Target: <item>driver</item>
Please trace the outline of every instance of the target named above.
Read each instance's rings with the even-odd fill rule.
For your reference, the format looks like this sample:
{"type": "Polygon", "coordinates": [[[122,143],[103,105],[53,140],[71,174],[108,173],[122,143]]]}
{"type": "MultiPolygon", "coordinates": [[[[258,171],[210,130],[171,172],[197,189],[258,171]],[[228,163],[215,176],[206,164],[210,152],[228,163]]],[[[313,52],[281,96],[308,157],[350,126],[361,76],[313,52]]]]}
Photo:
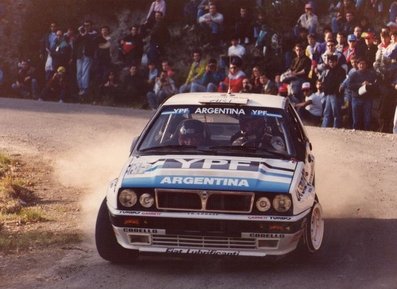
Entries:
{"type": "Polygon", "coordinates": [[[239,120],[240,131],[235,134],[231,137],[231,142],[233,146],[247,146],[258,147],[262,139],[263,125],[264,120],[258,117],[242,116],[239,120]]]}
{"type": "Polygon", "coordinates": [[[178,137],[178,141],[179,145],[183,145],[196,146],[201,145],[204,143],[205,139],[205,132],[204,125],[201,121],[193,119],[188,119],[183,121],[178,133],[179,133],[178,137]]]}

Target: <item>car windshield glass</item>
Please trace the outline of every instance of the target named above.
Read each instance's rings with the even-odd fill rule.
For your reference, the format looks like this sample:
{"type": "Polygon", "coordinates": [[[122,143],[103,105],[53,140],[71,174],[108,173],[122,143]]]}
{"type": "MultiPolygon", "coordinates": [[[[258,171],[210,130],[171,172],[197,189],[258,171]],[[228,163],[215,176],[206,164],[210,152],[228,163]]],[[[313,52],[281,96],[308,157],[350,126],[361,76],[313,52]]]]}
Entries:
{"type": "Polygon", "coordinates": [[[211,105],[193,106],[164,106],[161,111],[146,130],[142,141],[138,148],[139,152],[178,153],[185,154],[189,152],[216,154],[220,154],[280,157],[281,156],[291,156],[294,150],[282,109],[259,107],[245,107],[215,106],[211,105]]]}

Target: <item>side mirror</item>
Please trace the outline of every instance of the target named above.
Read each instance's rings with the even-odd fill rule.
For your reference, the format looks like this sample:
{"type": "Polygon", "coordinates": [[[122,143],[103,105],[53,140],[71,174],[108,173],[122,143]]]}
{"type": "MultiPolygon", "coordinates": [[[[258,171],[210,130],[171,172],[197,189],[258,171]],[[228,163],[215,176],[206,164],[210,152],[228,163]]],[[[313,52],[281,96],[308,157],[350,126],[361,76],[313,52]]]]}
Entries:
{"type": "Polygon", "coordinates": [[[134,137],[131,144],[130,149],[130,155],[131,155],[133,151],[138,140],[138,137],[134,137]]]}

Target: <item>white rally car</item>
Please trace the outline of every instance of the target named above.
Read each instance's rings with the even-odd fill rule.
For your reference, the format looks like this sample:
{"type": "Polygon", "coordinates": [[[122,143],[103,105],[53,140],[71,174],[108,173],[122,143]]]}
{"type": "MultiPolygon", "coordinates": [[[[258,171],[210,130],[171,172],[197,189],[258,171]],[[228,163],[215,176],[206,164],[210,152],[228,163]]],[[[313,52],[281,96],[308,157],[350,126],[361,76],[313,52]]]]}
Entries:
{"type": "Polygon", "coordinates": [[[140,136],[134,140],[129,157],[118,178],[111,182],[98,214],[96,226],[96,245],[100,256],[112,262],[125,262],[147,252],[178,254],[229,256],[257,256],[284,255],[298,248],[311,253],[320,249],[324,231],[323,213],[314,186],[315,174],[311,143],[295,110],[286,98],[270,95],[248,94],[192,93],[175,95],[161,105],[140,136]]]}

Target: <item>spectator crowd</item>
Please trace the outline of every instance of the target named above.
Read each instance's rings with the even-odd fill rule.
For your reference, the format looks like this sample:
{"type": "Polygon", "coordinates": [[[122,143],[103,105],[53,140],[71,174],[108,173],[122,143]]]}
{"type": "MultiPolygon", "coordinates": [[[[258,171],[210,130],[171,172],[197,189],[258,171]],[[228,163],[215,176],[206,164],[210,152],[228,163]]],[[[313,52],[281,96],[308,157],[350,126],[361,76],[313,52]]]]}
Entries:
{"type": "MultiPolygon", "coordinates": [[[[162,101],[179,92],[214,92],[276,94],[289,98],[305,122],[324,127],[346,128],[397,133],[397,1],[393,1],[387,8],[383,0],[351,0],[331,1],[325,15],[317,15],[320,1],[310,1],[302,5],[302,14],[296,19],[296,24],[287,31],[279,31],[269,25],[259,0],[256,7],[239,6],[233,19],[227,19],[220,1],[202,0],[186,0],[183,7],[184,25],[180,32],[198,40],[198,44],[191,54],[191,62],[183,83],[178,83],[180,78],[167,54],[167,49],[172,41],[167,19],[167,5],[165,0],[156,0],[151,3],[143,24],[132,23],[128,34],[114,41],[110,27],[105,25],[96,30],[93,22],[87,19],[76,29],[72,28],[64,29],[54,22],[50,24],[49,31],[43,36],[40,54],[43,67],[34,67],[27,58],[19,61],[17,78],[12,82],[12,89],[22,96],[42,100],[97,102],[108,104],[135,104],[145,108],[156,109],[162,101]],[[45,75],[45,83],[39,85],[37,78],[38,73],[45,75]],[[118,53],[118,63],[111,54],[116,49],[118,53]]],[[[0,66],[0,86],[4,76],[0,66]]]]}

